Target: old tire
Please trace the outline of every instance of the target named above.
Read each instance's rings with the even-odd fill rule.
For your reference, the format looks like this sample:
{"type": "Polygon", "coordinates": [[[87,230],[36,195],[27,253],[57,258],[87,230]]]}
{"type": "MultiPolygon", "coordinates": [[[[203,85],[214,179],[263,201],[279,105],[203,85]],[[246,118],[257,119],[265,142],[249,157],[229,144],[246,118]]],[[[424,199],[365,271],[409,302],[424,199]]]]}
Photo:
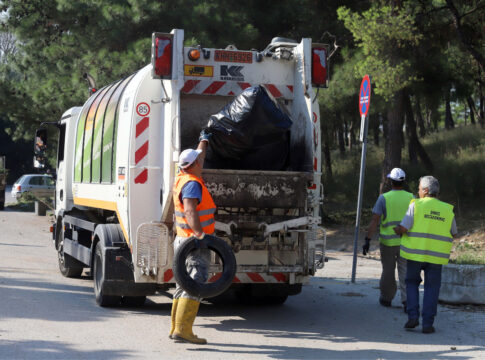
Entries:
{"type": "Polygon", "coordinates": [[[39,201],[35,201],[35,214],[38,216],[45,216],[47,208],[45,204],[39,201]]]}
{"type": "Polygon", "coordinates": [[[195,297],[206,298],[214,297],[224,292],[231,284],[235,275],[237,266],[235,257],[231,248],[226,242],[219,238],[211,235],[207,235],[201,240],[194,237],[183,243],[176,251],[174,256],[173,271],[175,279],[178,285],[182,287],[186,292],[195,297]],[[201,283],[196,281],[190,277],[187,271],[185,262],[187,257],[191,251],[199,248],[206,248],[215,252],[219,257],[223,265],[222,275],[217,281],[209,283],[201,283]]]}
{"type": "Polygon", "coordinates": [[[108,307],[115,306],[119,304],[121,300],[121,296],[117,296],[105,295],[104,292],[105,275],[104,272],[105,264],[105,260],[102,249],[102,246],[100,242],[96,246],[95,253],[93,261],[93,270],[94,290],[96,302],[99,306],[104,307],[108,307]]]}
{"type": "Polygon", "coordinates": [[[83,270],[83,266],[70,266],[69,264],[77,261],[69,255],[65,254],[63,246],[64,240],[64,234],[63,227],[61,224],[58,234],[59,238],[57,242],[58,261],[59,269],[62,275],[69,278],[75,278],[81,276],[83,270]]]}

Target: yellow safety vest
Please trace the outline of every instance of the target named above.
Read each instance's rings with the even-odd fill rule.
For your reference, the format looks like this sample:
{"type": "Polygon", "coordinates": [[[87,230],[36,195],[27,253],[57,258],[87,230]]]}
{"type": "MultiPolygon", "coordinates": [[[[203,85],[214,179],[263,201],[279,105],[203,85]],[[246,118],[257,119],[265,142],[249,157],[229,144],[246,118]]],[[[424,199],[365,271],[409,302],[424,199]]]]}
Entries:
{"type": "Polygon", "coordinates": [[[435,264],[447,264],[449,260],[449,256],[451,251],[453,238],[451,232],[452,221],[454,219],[453,206],[432,197],[427,197],[414,200],[414,220],[413,225],[401,238],[400,256],[413,261],[432,263],[435,264]]]}
{"type": "Polygon", "coordinates": [[[395,226],[399,225],[404,216],[413,197],[412,193],[402,190],[393,190],[383,194],[386,205],[386,218],[381,218],[379,239],[382,244],[388,246],[399,246],[401,242],[401,236],[396,234],[393,229],[395,226]]]}

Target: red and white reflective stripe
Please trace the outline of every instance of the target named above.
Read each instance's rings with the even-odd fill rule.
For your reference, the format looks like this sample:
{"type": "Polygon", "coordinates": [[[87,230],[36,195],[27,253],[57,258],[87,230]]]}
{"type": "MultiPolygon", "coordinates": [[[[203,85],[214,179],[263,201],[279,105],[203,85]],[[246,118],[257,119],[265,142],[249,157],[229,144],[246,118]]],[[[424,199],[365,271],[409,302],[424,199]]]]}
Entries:
{"type": "Polygon", "coordinates": [[[135,170],[135,184],[143,184],[147,182],[148,176],[148,170],[143,167],[148,165],[149,136],[149,119],[148,115],[143,117],[138,117],[136,125],[135,140],[135,164],[137,168],[135,170]]]}
{"type": "MultiPolygon", "coordinates": [[[[223,81],[216,81],[208,79],[198,80],[189,79],[185,81],[183,88],[181,90],[182,93],[187,94],[219,95],[226,96],[233,96],[238,95],[247,88],[253,86],[257,86],[260,84],[253,84],[245,82],[223,81]]],[[[273,84],[263,84],[273,97],[278,98],[293,99],[293,85],[273,84]]]]}
{"type": "MultiPolygon", "coordinates": [[[[274,273],[270,274],[250,272],[251,273],[237,273],[233,280],[233,283],[286,283],[288,280],[288,275],[284,273],[274,273]]],[[[163,281],[166,283],[174,283],[175,280],[172,269],[169,269],[164,272],[163,281]]],[[[215,282],[221,277],[222,273],[218,273],[210,277],[209,282],[215,282]]]]}

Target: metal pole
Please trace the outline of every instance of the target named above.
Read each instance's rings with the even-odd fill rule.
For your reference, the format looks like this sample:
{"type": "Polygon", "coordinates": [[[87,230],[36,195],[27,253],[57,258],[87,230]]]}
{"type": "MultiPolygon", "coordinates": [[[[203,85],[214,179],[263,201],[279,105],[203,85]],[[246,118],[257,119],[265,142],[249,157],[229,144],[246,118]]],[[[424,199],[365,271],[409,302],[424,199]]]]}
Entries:
{"type": "Polygon", "coordinates": [[[355,283],[356,272],[357,256],[357,252],[359,233],[360,222],[361,216],[362,200],[364,183],[365,167],[366,158],[367,138],[368,123],[366,115],[362,115],[361,120],[361,134],[360,138],[362,142],[362,148],[361,163],[360,172],[359,189],[357,206],[356,221],[355,231],[354,238],[354,245],[353,258],[352,273],[351,282],[355,283]]]}

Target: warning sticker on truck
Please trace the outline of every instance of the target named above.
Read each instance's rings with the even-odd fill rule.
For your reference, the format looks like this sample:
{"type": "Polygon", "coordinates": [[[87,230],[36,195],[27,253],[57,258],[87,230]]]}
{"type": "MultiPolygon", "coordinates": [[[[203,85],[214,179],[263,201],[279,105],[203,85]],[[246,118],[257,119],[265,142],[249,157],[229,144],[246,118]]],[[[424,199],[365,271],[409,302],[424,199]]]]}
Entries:
{"type": "Polygon", "coordinates": [[[193,76],[208,77],[212,77],[214,72],[213,70],[213,66],[190,65],[184,65],[184,75],[187,76],[193,76]]]}
{"type": "Polygon", "coordinates": [[[215,53],[214,60],[220,62],[229,62],[248,63],[252,63],[252,52],[235,51],[221,50],[216,50],[215,53]]]}

